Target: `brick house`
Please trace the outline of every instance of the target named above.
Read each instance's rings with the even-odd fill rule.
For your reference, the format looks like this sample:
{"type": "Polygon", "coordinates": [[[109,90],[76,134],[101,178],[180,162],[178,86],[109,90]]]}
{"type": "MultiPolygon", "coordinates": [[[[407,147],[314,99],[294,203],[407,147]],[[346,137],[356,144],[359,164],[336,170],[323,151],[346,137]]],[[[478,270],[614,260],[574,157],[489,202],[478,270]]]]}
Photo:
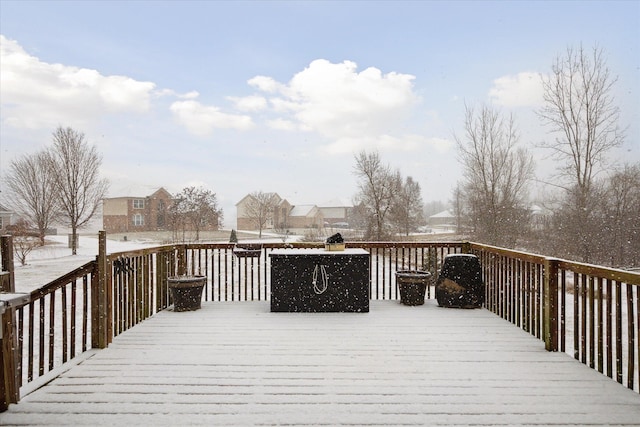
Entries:
{"type": "Polygon", "coordinates": [[[165,188],[160,188],[153,193],[147,196],[128,196],[103,199],[103,229],[108,233],[138,232],[147,231],[166,231],[171,229],[170,226],[168,210],[172,203],[172,196],[165,188]]]}

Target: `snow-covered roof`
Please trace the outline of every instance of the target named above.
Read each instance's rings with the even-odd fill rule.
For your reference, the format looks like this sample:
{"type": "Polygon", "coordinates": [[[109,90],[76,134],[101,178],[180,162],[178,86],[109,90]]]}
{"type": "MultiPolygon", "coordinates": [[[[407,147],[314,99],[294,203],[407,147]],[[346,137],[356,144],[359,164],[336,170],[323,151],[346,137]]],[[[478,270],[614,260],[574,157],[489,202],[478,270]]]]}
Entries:
{"type": "MultiPolygon", "coordinates": [[[[284,200],[277,194],[279,193],[272,192],[268,192],[263,194],[270,196],[271,198],[275,198],[278,200],[278,204],[281,204],[284,200]]],[[[237,206],[243,203],[246,199],[250,198],[255,199],[254,195],[250,193],[245,195],[242,199],[235,204],[235,206],[237,206]]]]}
{"type": "Polygon", "coordinates": [[[164,188],[164,187],[153,186],[137,185],[124,185],[126,186],[114,187],[110,188],[108,194],[108,199],[113,198],[144,198],[149,196],[164,188]]]}
{"type": "Polygon", "coordinates": [[[335,198],[328,201],[322,203],[317,207],[323,208],[344,207],[353,207],[353,203],[339,198],[335,198]]]}
{"type": "Polygon", "coordinates": [[[289,214],[289,216],[295,216],[302,217],[310,215],[313,211],[313,210],[317,208],[316,205],[295,205],[291,210],[289,214]]]}
{"type": "Polygon", "coordinates": [[[456,217],[448,210],[445,210],[443,211],[438,213],[430,216],[429,218],[452,218],[456,217]]]}

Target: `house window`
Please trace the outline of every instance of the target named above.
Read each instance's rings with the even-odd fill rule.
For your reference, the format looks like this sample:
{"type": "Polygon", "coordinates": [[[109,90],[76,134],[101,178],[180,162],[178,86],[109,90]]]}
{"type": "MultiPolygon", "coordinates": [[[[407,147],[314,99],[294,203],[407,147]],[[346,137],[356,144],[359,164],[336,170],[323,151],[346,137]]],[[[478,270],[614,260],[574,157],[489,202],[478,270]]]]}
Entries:
{"type": "Polygon", "coordinates": [[[133,225],[136,226],[143,226],[144,224],[144,219],[143,215],[139,214],[134,214],[133,217],[133,225]]]}
{"type": "Polygon", "coordinates": [[[156,219],[158,228],[164,228],[165,224],[165,204],[163,200],[159,200],[157,206],[157,217],[156,219]]]}
{"type": "Polygon", "coordinates": [[[144,207],[144,199],[134,199],[133,202],[133,208],[136,209],[143,209],[144,207]]]}

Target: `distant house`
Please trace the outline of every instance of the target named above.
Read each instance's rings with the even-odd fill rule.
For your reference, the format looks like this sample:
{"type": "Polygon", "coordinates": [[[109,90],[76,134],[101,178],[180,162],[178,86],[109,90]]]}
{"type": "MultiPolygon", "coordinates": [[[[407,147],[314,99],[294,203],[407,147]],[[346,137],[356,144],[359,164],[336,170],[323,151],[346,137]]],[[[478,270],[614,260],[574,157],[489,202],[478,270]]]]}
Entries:
{"type": "Polygon", "coordinates": [[[289,228],[297,229],[306,228],[322,228],[324,225],[324,217],[319,208],[315,205],[295,205],[289,213],[289,228]]]}
{"type": "Polygon", "coordinates": [[[318,206],[320,211],[324,217],[324,221],[327,225],[332,226],[337,224],[343,226],[347,224],[353,208],[353,204],[339,199],[333,199],[323,203],[318,206]]]}
{"type": "Polygon", "coordinates": [[[530,213],[531,223],[532,228],[537,229],[542,229],[550,223],[552,216],[552,212],[548,209],[538,206],[540,205],[532,204],[529,209],[530,213]]]}
{"type": "Polygon", "coordinates": [[[103,199],[103,229],[108,233],[138,232],[145,231],[165,231],[170,229],[168,210],[172,202],[172,196],[165,188],[160,188],[153,193],[147,196],[126,196],[103,199]]]}
{"type": "Polygon", "coordinates": [[[456,222],[456,218],[448,209],[428,217],[428,225],[433,228],[440,229],[446,229],[455,228],[456,222]]]}
{"type": "MultiPolygon", "coordinates": [[[[282,198],[276,193],[269,193],[274,200],[275,204],[272,212],[268,216],[268,220],[264,228],[267,229],[274,229],[278,228],[285,229],[322,228],[324,223],[325,218],[321,210],[315,205],[293,205],[286,200],[282,198]]],[[[237,229],[242,230],[257,230],[257,226],[249,211],[249,207],[252,202],[253,196],[249,194],[244,197],[236,204],[237,212],[237,229]]]]}
{"type": "Polygon", "coordinates": [[[12,220],[14,215],[15,214],[1,204],[0,207],[0,232],[3,234],[7,232],[7,227],[11,226],[12,224],[12,220]]]}
{"type": "MultiPolygon", "coordinates": [[[[271,197],[275,204],[273,211],[267,214],[268,217],[265,226],[266,229],[272,229],[277,226],[286,225],[288,218],[288,214],[291,208],[291,206],[286,200],[281,198],[277,193],[267,193],[267,196],[271,197]]],[[[255,202],[255,197],[249,194],[244,197],[236,204],[237,214],[237,230],[253,230],[257,229],[255,221],[250,212],[250,205],[255,202]]]]}
{"type": "Polygon", "coordinates": [[[270,228],[275,228],[286,229],[290,228],[290,214],[293,207],[286,199],[281,199],[278,204],[275,208],[273,214],[270,228]]]}

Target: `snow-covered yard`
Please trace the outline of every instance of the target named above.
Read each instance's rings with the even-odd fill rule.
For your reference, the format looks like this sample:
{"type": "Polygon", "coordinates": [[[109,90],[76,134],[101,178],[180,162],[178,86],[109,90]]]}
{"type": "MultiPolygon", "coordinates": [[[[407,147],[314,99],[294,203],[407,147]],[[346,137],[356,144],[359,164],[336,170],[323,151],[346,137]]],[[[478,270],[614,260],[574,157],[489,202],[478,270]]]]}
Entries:
{"type": "MultiPolygon", "coordinates": [[[[30,292],[94,259],[98,252],[98,236],[79,236],[79,246],[77,250],[77,255],[72,255],[72,251],[68,246],[68,237],[64,235],[47,236],[47,244],[42,247],[37,247],[27,255],[27,265],[22,266],[15,260],[15,274],[16,292],[30,292]]],[[[107,253],[138,249],[158,245],[156,241],[144,240],[121,241],[107,239],[107,253]]]]}

